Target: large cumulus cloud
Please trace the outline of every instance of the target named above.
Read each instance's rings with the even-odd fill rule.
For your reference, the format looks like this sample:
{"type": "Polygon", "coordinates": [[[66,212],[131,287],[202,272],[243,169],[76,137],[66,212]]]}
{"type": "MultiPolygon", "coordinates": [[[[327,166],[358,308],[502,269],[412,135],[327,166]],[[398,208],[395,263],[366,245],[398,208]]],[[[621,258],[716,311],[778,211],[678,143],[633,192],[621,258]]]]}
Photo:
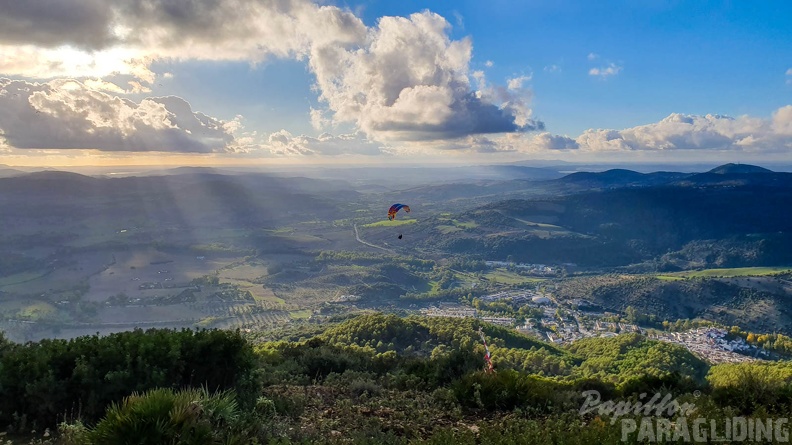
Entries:
{"type": "Polygon", "coordinates": [[[291,156],[297,155],[318,156],[356,155],[376,155],[389,153],[383,145],[368,139],[359,132],[350,134],[334,135],[325,132],[317,137],[312,137],[304,135],[295,136],[285,130],[281,130],[270,135],[263,147],[272,154],[291,156]]]}
{"type": "Polygon", "coordinates": [[[622,130],[611,130],[591,129],[586,131],[575,140],[582,149],[597,151],[632,150],[739,150],[744,151],[767,150],[782,150],[792,148],[792,105],[777,109],[770,120],[748,116],[732,117],[710,114],[702,116],[674,113],[656,123],[634,127],[622,130]]]}
{"type": "Polygon", "coordinates": [[[0,145],[22,149],[56,148],[63,149],[81,149],[92,148],[109,151],[167,151],[204,153],[234,151],[235,141],[232,132],[236,127],[236,121],[224,122],[194,111],[185,100],[174,96],[149,98],[136,102],[86,87],[83,83],[73,80],[55,80],[44,83],[34,83],[18,80],[0,79],[0,145]]]}
{"type": "Polygon", "coordinates": [[[114,11],[111,2],[103,0],[84,0],[80,1],[62,0],[0,0],[0,43],[10,45],[20,44],[44,47],[57,47],[63,45],[72,45],[76,47],[93,50],[108,46],[117,40],[113,33],[114,11]]]}
{"type": "MultiPolygon", "coordinates": [[[[522,153],[558,152],[605,153],[680,151],[691,152],[715,152],[772,153],[783,154],[792,150],[792,104],[775,110],[769,119],[747,116],[732,117],[720,115],[693,115],[674,113],[657,122],[619,130],[613,129],[589,129],[574,137],[543,132],[532,135],[509,134],[494,139],[499,151],[515,150],[522,153]]],[[[481,151],[472,145],[470,151],[481,151]]]]}
{"type": "Polygon", "coordinates": [[[469,39],[453,41],[448,36],[449,23],[441,16],[427,11],[407,17],[382,17],[376,27],[369,29],[365,41],[349,46],[313,45],[309,64],[316,75],[321,98],[335,114],[336,121],[353,121],[366,133],[388,140],[425,140],[455,138],[473,134],[513,132],[542,125],[529,119],[530,113],[521,91],[524,78],[512,82],[513,89],[502,88],[497,95],[486,89],[475,90],[471,84],[471,77],[479,77],[479,85],[487,85],[482,81],[483,73],[469,73],[472,45],[469,39]]]}
{"type": "Polygon", "coordinates": [[[775,110],[768,119],[748,116],[731,117],[720,115],[693,115],[674,113],[657,122],[624,129],[589,129],[574,137],[543,131],[535,134],[513,133],[498,135],[472,135],[448,140],[410,141],[381,145],[370,141],[361,134],[336,136],[325,134],[317,138],[305,136],[293,136],[284,130],[270,135],[269,140],[262,147],[275,154],[301,155],[398,153],[416,155],[437,154],[448,160],[448,153],[455,152],[470,154],[497,154],[511,157],[528,155],[551,156],[573,153],[583,158],[617,156],[632,152],[649,156],[653,153],[675,151],[677,156],[682,156],[681,152],[695,156],[719,155],[729,153],[753,153],[772,154],[783,157],[792,150],[792,104],[775,110]]]}
{"type": "Polygon", "coordinates": [[[65,45],[88,51],[101,51],[119,47],[139,49],[155,57],[167,56],[174,57],[203,58],[211,60],[256,59],[272,54],[282,56],[306,53],[312,42],[348,41],[359,39],[365,28],[361,21],[351,13],[332,7],[321,7],[305,0],[194,0],[188,1],[160,0],[0,0],[0,44],[54,48],[65,45]]]}
{"type": "Polygon", "coordinates": [[[308,0],[52,0],[0,1],[4,3],[0,27],[0,52],[8,56],[0,62],[0,73],[44,78],[61,75],[76,76],[122,74],[131,75],[148,85],[156,79],[149,69],[153,61],[165,59],[233,60],[257,63],[271,56],[305,60],[316,77],[316,88],[325,108],[314,113],[316,126],[347,122],[376,140],[435,140],[479,134],[513,132],[543,127],[531,118],[530,93],[523,85],[528,76],[510,80],[509,88],[487,85],[482,74],[469,72],[473,44],[469,39],[453,40],[449,37],[450,24],[441,16],[427,11],[406,17],[382,17],[375,26],[369,27],[350,11],[333,6],[320,6],[308,0]]]}

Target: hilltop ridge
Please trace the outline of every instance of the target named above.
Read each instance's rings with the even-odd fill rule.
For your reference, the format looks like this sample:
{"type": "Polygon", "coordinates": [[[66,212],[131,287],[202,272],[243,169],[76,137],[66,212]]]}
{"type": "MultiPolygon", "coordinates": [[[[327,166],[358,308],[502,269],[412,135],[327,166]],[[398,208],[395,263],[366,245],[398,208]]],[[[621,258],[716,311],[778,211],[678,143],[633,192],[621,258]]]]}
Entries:
{"type": "Polygon", "coordinates": [[[710,170],[708,173],[723,174],[738,174],[761,173],[774,173],[773,171],[765,168],[749,164],[729,163],[717,167],[710,170]]]}

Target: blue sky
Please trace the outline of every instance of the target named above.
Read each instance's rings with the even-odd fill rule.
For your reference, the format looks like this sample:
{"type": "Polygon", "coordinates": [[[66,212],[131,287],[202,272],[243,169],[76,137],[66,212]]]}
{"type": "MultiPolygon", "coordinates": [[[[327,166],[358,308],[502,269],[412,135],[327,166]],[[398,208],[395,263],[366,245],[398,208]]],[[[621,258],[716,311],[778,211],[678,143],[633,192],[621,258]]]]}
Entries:
{"type": "Polygon", "coordinates": [[[483,70],[486,59],[495,62],[488,72],[494,80],[521,73],[533,73],[532,85],[535,92],[534,110],[555,133],[578,134],[588,128],[625,128],[657,121],[672,113],[749,115],[768,116],[773,110],[790,103],[792,92],[785,73],[792,62],[792,2],[627,1],[569,1],[415,2],[370,1],[350,4],[352,9],[364,5],[364,20],[371,25],[382,15],[405,15],[428,8],[446,17],[454,26],[453,34],[457,39],[468,35],[473,38],[474,51],[473,66],[483,70]],[[619,74],[604,81],[587,74],[591,67],[605,66],[611,62],[624,68],[619,74]],[[548,72],[544,69],[554,65],[561,69],[557,72],[548,72]],[[591,52],[599,56],[595,61],[587,60],[591,52]],[[457,16],[462,18],[463,27],[459,27],[457,16]]]}
{"type": "Polygon", "coordinates": [[[163,6],[146,11],[123,1],[67,0],[60,11],[41,0],[31,0],[25,8],[9,6],[0,21],[0,109],[0,155],[14,163],[105,163],[168,158],[175,163],[381,162],[385,159],[410,158],[501,161],[555,158],[569,160],[697,160],[729,156],[759,161],[785,159],[792,148],[792,16],[792,2],[625,1],[401,1],[321,2],[289,0],[278,6],[271,0],[177,2],[178,14],[163,6]]]}

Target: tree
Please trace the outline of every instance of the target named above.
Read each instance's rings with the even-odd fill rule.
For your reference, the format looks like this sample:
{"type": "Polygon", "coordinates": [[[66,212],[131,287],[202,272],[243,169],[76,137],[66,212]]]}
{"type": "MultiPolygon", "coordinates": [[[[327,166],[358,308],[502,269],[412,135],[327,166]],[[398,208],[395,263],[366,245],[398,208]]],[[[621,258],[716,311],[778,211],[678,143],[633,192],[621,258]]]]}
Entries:
{"type": "Polygon", "coordinates": [[[633,306],[629,306],[625,309],[626,319],[627,321],[631,323],[636,323],[638,319],[638,315],[636,310],[633,306]]]}

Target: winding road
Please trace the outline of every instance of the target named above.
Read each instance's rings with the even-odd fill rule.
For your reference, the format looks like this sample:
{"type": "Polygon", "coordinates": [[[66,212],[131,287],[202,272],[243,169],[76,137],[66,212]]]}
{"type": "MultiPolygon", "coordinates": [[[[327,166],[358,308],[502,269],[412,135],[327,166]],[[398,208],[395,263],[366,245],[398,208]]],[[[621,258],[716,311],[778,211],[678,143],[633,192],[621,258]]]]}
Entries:
{"type": "Polygon", "coordinates": [[[362,240],[359,236],[358,228],[357,227],[356,223],[352,226],[354,227],[355,237],[357,241],[367,246],[378,249],[388,252],[392,254],[396,254],[393,250],[372,244],[362,240]]]}

